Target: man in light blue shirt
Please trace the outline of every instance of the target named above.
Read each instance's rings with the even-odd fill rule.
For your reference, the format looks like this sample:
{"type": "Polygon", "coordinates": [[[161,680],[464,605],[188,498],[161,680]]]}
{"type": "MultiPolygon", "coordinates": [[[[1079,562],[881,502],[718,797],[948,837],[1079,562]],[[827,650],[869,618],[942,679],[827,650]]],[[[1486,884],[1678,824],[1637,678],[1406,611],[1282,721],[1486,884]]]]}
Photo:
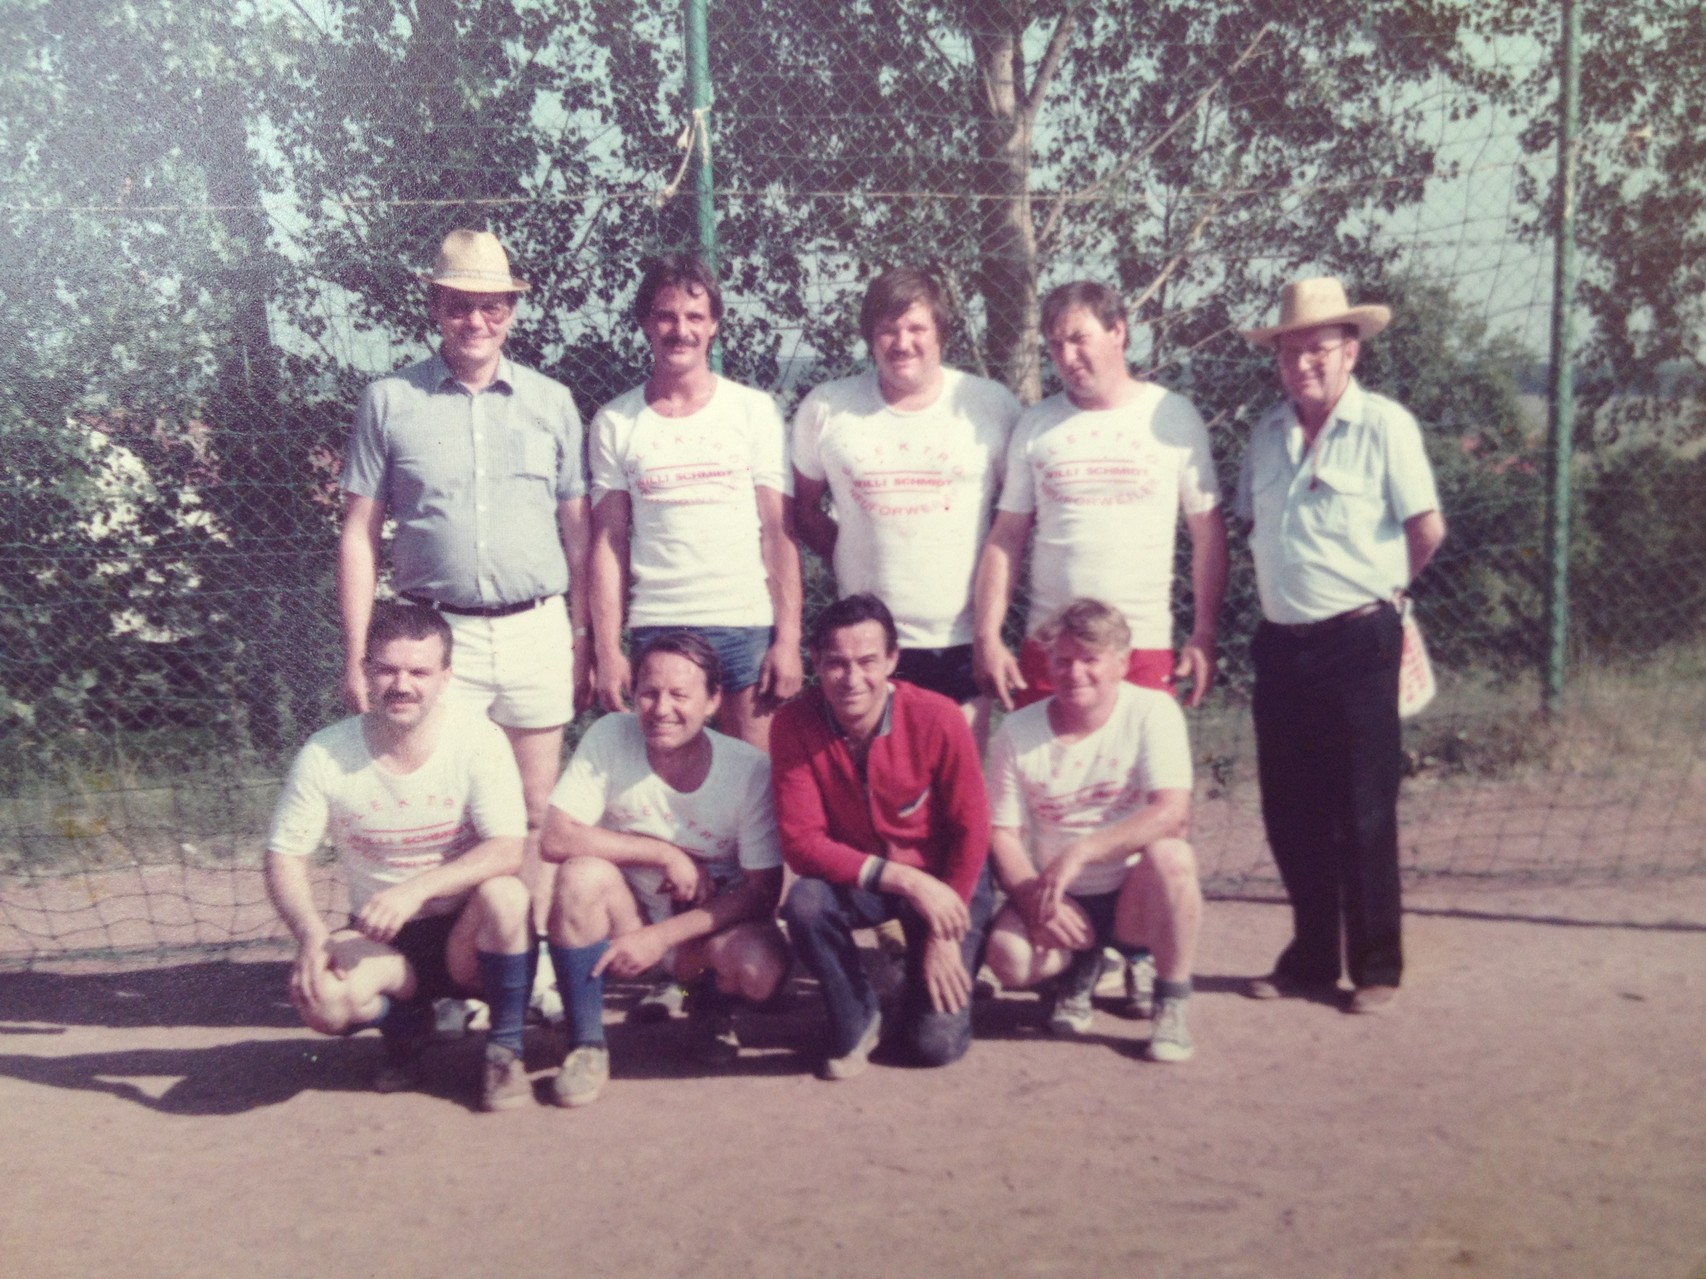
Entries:
{"type": "Polygon", "coordinates": [[[530,831],[524,876],[541,902],[550,899],[537,853],[538,831],[559,768],[564,726],[591,699],[590,639],[585,587],[588,532],[582,425],[569,389],[504,357],[503,350],[525,282],[512,275],[506,252],[492,233],[458,229],[445,238],[428,284],[428,313],[442,336],[438,354],[373,383],[362,397],[343,473],[345,507],[338,562],[338,592],[345,642],[344,698],[353,712],[367,710],[362,663],[378,572],[381,531],[393,519],[392,585],[398,595],[444,613],[454,635],[457,657],[451,695],[474,703],[503,729],[521,773],[530,831]]]}
{"type": "Polygon", "coordinates": [[[1402,628],[1395,602],[1428,562],[1446,535],[1435,486],[1416,422],[1399,404],[1361,388],[1352,376],[1362,341],[1381,331],[1391,318],[1385,306],[1350,306],[1338,279],[1301,280],[1284,288],[1279,325],[1244,333],[1255,346],[1275,349],[1286,399],[1257,421],[1244,459],[1236,512],[1251,523],[1251,543],[1263,616],[1251,650],[1256,677],[1253,703],[1263,815],[1267,836],[1294,910],[1294,936],[1270,975],[1251,983],[1250,994],[1261,999],[1296,994],[1332,997],[1344,969],[1355,987],[1348,1011],[1379,1012],[1395,999],[1402,969],[1397,803],[1403,766],[1397,701],[1402,628]]]}

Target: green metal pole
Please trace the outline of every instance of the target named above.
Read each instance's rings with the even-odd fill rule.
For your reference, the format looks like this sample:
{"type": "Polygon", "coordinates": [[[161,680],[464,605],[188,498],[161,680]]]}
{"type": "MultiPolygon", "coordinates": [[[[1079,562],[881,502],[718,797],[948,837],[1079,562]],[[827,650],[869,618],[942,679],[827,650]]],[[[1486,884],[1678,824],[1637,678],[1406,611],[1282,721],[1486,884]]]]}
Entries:
{"type": "Polygon", "coordinates": [[[1551,375],[1549,419],[1552,440],[1546,546],[1548,569],[1546,603],[1548,639],[1543,708],[1549,716],[1561,710],[1565,691],[1569,627],[1568,608],[1572,454],[1574,426],[1572,313],[1575,282],[1575,218],[1581,17],[1577,0],[1562,0],[1554,284],[1550,352],[1551,375]]]}
{"type": "MultiPolygon", "coordinates": [[[[719,272],[719,266],[711,155],[710,113],[712,97],[708,55],[708,0],[687,0],[686,39],[690,98],[695,124],[693,143],[695,147],[694,172],[699,253],[714,275],[719,272]]],[[[709,360],[713,371],[722,372],[722,346],[720,340],[713,345],[709,360]]]]}

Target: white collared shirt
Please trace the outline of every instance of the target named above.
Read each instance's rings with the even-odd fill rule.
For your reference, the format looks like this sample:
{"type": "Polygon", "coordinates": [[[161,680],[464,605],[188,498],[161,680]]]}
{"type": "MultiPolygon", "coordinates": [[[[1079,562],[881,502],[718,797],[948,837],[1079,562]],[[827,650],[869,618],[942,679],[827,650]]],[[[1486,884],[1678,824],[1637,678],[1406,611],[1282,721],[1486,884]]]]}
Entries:
{"type": "Polygon", "coordinates": [[[1408,547],[1404,527],[1406,520],[1439,508],[1438,494],[1414,416],[1394,401],[1364,390],[1353,378],[1310,448],[1305,448],[1303,430],[1289,401],[1268,410],[1253,429],[1239,479],[1235,513],[1253,523],[1250,537],[1262,612],[1268,620],[1286,625],[1317,621],[1390,597],[1409,583],[1408,547]]]}

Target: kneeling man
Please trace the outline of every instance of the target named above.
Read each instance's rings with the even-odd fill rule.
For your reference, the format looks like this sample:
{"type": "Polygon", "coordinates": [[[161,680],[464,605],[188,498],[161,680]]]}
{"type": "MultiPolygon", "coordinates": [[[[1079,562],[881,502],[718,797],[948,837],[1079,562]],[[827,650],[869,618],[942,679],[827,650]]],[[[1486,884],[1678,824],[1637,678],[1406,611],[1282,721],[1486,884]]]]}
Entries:
{"type": "Polygon", "coordinates": [[[417,1056],[432,1026],[432,999],[477,992],[491,1008],[480,1108],[490,1111],[514,1108],[532,1101],[531,1084],[521,1059],[532,943],[528,889],[517,876],[528,826],[519,773],[502,731],[484,716],[462,715],[440,700],[451,679],[451,633],[440,613],[425,607],[379,602],[373,609],[364,652],[368,710],[315,734],[299,754],[285,784],[268,839],[267,878],[273,902],[299,944],[289,995],[307,1026],[337,1036],[376,1026],[384,1038],[385,1063],[374,1082],[380,1092],[398,1091],[415,1084],[417,1056]],[[350,926],[333,931],[314,904],[307,862],[330,830],[350,896],[350,926]]]}
{"type": "Polygon", "coordinates": [[[819,1077],[839,1081],[862,1072],[883,1031],[878,996],[863,968],[852,931],[898,919],[906,943],[905,984],[898,1039],[918,1064],[941,1067],[962,1057],[971,1045],[971,984],[994,899],[987,870],[988,806],[976,745],[957,703],[892,677],[900,657],[894,620],[881,599],[858,593],[827,607],[812,627],[811,650],[819,686],[778,710],[771,740],[777,813],[784,857],[801,878],[791,888],[782,912],[794,947],[823,990],[832,1045],[819,1077]]]}
{"type": "Polygon", "coordinates": [[[1122,613],[1096,600],[1077,599],[1068,605],[1040,631],[1054,695],[1008,716],[994,739],[990,770],[992,863],[1009,898],[992,928],[986,961],[1006,988],[1028,987],[1052,978],[1056,983],[1049,1026],[1057,1034],[1088,1033],[1104,945],[1130,955],[1147,945],[1154,952],[1158,973],[1153,1035],[1144,1053],[1151,1061],[1184,1062],[1194,1051],[1185,1016],[1202,902],[1192,848],[1184,840],[1190,818],[1191,766],[1184,717],[1171,695],[1123,682],[1132,641],[1122,613]]]}
{"type": "Polygon", "coordinates": [[[604,974],[635,979],[664,962],[689,989],[688,1012],[698,1054],[711,1065],[733,1061],[740,1048],[730,1010],[736,1002],[763,1003],[776,995],[788,971],[788,948],[772,918],[783,880],[766,754],[745,742],[707,729],[721,702],[722,665],[710,643],[688,631],[669,631],[648,640],[635,656],[634,713],[606,714],[589,729],[552,794],[541,847],[546,861],[563,863],[548,921],[548,940],[570,1031],[570,1051],[553,1085],[556,1104],[573,1108],[596,1101],[609,1077],[609,1059],[602,1014],[604,974]]]}

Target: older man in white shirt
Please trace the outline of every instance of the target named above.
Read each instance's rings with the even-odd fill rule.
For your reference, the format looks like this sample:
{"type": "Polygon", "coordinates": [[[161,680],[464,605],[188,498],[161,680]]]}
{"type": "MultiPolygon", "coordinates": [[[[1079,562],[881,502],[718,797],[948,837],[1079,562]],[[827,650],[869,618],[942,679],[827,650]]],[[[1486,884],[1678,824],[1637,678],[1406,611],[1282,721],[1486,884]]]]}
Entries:
{"type": "Polygon", "coordinates": [[[1396,602],[1446,536],[1435,485],[1415,419],[1397,403],[1362,388],[1352,376],[1362,342],[1381,331],[1391,318],[1385,306],[1350,306],[1341,282],[1328,278],[1294,282],[1283,290],[1279,324],[1243,334],[1253,344],[1276,352],[1285,399],[1257,421],[1244,459],[1236,512],[1251,523],[1251,543],[1263,618],[1252,647],[1256,679],[1253,706],[1264,824],[1294,910],[1294,936],[1270,975],[1251,984],[1252,996],[1331,995],[1344,968],[1356,989],[1347,1008],[1356,1013],[1380,1012],[1396,997],[1402,970],[1397,804],[1402,768],[1398,707],[1401,624],[1396,602]]]}

